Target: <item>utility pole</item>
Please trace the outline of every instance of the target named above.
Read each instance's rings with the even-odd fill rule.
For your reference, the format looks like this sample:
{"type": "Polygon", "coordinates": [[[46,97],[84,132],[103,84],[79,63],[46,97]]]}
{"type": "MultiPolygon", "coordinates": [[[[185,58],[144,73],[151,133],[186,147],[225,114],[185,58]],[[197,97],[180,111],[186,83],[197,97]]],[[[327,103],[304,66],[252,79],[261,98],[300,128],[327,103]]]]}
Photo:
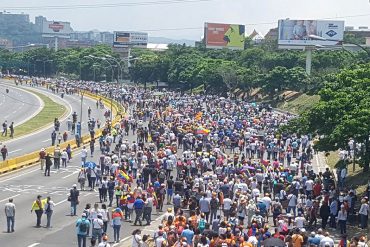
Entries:
{"type": "Polygon", "coordinates": [[[82,90],[80,90],[81,98],[80,113],[80,122],[82,126],[82,122],[83,108],[83,101],[85,92],[82,90]]]}

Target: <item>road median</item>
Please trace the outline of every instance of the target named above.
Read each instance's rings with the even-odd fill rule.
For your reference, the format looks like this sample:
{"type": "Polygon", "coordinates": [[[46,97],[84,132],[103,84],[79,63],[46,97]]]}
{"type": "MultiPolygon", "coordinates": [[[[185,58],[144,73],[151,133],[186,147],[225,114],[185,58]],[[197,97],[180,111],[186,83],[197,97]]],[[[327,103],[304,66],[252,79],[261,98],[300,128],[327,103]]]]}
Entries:
{"type": "MultiPolygon", "coordinates": [[[[8,173],[9,172],[29,166],[34,165],[39,162],[39,150],[33,152],[7,160],[0,162],[0,174],[8,173]]],[[[112,126],[121,120],[121,115],[126,111],[118,102],[114,101],[111,102],[111,100],[105,97],[91,93],[86,90],[85,95],[87,97],[98,100],[101,99],[103,103],[107,108],[112,102],[112,110],[114,118],[112,122],[112,126]]],[[[77,145],[76,140],[70,140],[60,144],[60,149],[66,148],[69,144],[74,151],[78,148],[77,145]]],[[[85,134],[87,135],[82,136],[82,144],[86,144],[90,142],[91,139],[90,134],[85,134]]],[[[45,149],[47,153],[53,153],[55,148],[54,146],[51,146],[45,149]]],[[[99,138],[102,134],[102,130],[98,129],[95,134],[95,138],[99,138]]]]}
{"type": "MultiPolygon", "coordinates": [[[[42,110],[35,116],[24,123],[18,126],[14,126],[14,135],[18,138],[44,128],[49,125],[52,124],[55,118],[61,119],[67,112],[67,108],[64,106],[56,102],[48,96],[33,90],[26,90],[30,91],[38,97],[44,102],[44,106],[42,110]]],[[[8,141],[13,139],[8,136],[4,137],[0,137],[0,142],[8,141]]]]}

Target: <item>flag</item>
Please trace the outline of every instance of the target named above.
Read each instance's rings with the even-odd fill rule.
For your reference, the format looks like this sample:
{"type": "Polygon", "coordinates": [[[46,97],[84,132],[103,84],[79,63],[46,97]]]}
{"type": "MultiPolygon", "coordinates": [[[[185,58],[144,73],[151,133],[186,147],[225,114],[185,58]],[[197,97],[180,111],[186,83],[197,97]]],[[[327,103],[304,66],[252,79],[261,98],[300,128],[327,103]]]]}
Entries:
{"type": "Polygon", "coordinates": [[[121,170],[117,173],[116,177],[118,180],[124,183],[127,183],[132,181],[132,179],[128,174],[121,170]]]}

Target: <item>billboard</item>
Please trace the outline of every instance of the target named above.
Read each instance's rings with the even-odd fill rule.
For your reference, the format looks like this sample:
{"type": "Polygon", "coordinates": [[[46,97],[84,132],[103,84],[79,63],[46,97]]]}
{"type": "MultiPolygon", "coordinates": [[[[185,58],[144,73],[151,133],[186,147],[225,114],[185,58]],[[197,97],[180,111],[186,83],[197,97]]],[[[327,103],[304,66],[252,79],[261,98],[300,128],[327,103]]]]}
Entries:
{"type": "Polygon", "coordinates": [[[42,30],[43,35],[63,36],[69,36],[69,34],[73,33],[73,29],[71,27],[69,22],[51,21],[43,21],[43,25],[42,30]]]}
{"type": "Polygon", "coordinates": [[[319,45],[326,46],[332,46],[337,45],[343,40],[344,32],[344,21],[320,20],[290,20],[279,20],[279,34],[278,43],[279,45],[304,46],[315,46],[319,45]]]}
{"type": "Polygon", "coordinates": [[[114,34],[113,47],[116,48],[135,47],[142,48],[146,48],[148,43],[148,33],[142,32],[121,31],[115,31],[114,34]]]}
{"type": "Polygon", "coordinates": [[[205,43],[207,48],[221,48],[240,49],[244,49],[245,39],[245,25],[231,24],[207,23],[205,23],[204,35],[205,39],[205,43]]]}

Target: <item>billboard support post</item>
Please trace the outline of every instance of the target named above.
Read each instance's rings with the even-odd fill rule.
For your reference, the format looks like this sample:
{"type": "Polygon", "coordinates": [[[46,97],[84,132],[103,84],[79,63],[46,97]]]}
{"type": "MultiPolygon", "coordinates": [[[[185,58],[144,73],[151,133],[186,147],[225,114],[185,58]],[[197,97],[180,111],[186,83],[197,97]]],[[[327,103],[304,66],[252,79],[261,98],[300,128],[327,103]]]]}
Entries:
{"type": "Polygon", "coordinates": [[[312,49],[308,48],[307,50],[306,48],[306,72],[309,76],[311,75],[312,61],[312,49]]]}
{"type": "Polygon", "coordinates": [[[54,44],[55,42],[55,47],[54,48],[56,53],[58,50],[58,36],[55,36],[55,40],[54,44]]]}

